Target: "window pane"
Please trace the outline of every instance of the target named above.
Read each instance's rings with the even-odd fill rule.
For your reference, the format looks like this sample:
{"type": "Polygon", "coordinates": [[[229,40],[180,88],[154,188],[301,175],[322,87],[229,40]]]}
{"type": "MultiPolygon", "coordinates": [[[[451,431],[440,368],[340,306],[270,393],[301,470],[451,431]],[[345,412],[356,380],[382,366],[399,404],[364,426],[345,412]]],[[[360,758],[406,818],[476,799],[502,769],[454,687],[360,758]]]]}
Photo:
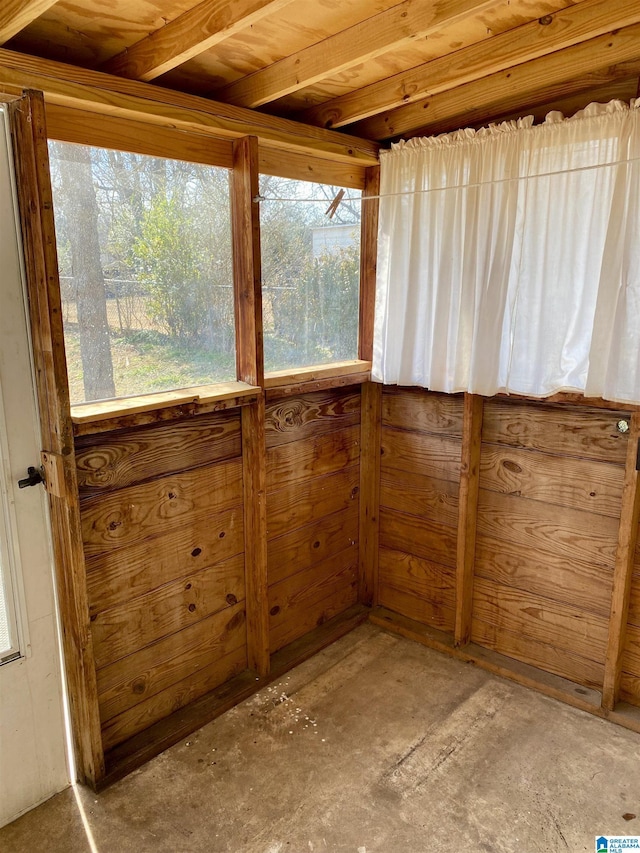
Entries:
{"type": "Polygon", "coordinates": [[[227,169],[73,144],[50,142],[50,154],[71,403],[134,395],[235,379],[235,348],[229,180],[227,169]]]}
{"type": "Polygon", "coordinates": [[[5,570],[2,564],[2,552],[4,549],[0,547],[0,660],[11,649],[13,645],[11,637],[11,623],[9,609],[9,603],[7,599],[7,591],[5,588],[5,570]]]}
{"type": "Polygon", "coordinates": [[[360,191],[345,189],[345,197],[331,218],[326,212],[341,187],[298,181],[269,176],[261,176],[261,221],[265,371],[274,371],[357,358],[360,234],[360,191]]]}

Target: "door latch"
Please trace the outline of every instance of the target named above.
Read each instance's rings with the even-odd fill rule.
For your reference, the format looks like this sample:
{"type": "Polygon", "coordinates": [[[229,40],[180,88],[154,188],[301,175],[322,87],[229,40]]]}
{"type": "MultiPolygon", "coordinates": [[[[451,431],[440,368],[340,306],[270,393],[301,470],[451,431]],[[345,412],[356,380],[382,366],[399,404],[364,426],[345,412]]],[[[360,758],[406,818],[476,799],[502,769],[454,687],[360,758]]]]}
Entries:
{"type": "Polygon", "coordinates": [[[44,478],[42,473],[42,469],[38,469],[33,466],[28,466],[28,475],[26,478],[18,480],[18,485],[20,489],[44,483],[44,478]]]}

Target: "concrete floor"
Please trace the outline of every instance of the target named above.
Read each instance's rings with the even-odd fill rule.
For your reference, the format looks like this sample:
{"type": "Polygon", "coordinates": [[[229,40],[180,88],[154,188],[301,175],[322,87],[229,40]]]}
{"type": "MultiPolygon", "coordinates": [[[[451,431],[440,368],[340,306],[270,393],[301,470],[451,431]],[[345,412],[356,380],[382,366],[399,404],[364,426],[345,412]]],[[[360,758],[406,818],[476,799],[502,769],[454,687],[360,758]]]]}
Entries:
{"type": "Polygon", "coordinates": [[[241,853],[373,853],[472,852],[593,851],[595,835],[640,835],[640,736],[366,624],[100,795],[81,788],[67,790],[0,831],[1,853],[190,853],[194,851],[241,853]]]}

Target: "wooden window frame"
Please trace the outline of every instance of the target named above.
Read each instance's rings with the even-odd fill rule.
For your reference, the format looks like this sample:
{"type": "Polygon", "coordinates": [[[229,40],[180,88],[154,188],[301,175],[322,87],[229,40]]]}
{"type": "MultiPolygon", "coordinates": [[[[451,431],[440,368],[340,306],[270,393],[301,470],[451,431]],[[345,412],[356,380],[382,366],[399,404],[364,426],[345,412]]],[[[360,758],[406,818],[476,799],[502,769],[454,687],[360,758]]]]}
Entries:
{"type": "MultiPolygon", "coordinates": [[[[71,412],[75,435],[130,426],[133,422],[147,423],[177,415],[251,404],[264,389],[269,398],[364,383],[370,379],[375,281],[375,255],[378,201],[363,205],[361,228],[361,261],[359,311],[358,359],[264,374],[262,346],[262,311],[239,309],[246,289],[246,271],[242,267],[247,249],[236,235],[244,233],[251,216],[232,203],[232,239],[234,243],[234,280],[235,284],[237,376],[236,382],[219,383],[72,405],[71,412]],[[256,357],[256,371],[246,371],[245,366],[256,357]],[[260,340],[260,352],[252,354],[257,336],[260,340]]],[[[233,198],[240,168],[237,158],[239,140],[234,141],[118,116],[93,112],[50,103],[46,109],[48,138],[58,141],[108,148],[146,155],[176,159],[230,169],[233,198]]],[[[257,186],[259,173],[294,179],[337,184],[361,190],[365,199],[367,195],[377,196],[379,184],[379,166],[371,167],[289,152],[258,144],[256,137],[242,137],[255,140],[256,151],[244,180],[257,186]]],[[[251,225],[258,252],[260,243],[259,216],[251,225]]],[[[261,302],[262,282],[252,286],[254,300],[261,302]]]]}

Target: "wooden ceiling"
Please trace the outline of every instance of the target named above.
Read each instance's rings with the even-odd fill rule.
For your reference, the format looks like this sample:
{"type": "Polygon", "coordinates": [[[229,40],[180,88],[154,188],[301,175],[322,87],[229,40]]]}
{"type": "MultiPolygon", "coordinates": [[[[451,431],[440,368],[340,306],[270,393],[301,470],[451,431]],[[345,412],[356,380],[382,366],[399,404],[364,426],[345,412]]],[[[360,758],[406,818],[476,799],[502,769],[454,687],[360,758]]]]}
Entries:
{"type": "Polygon", "coordinates": [[[156,82],[162,86],[379,141],[440,132],[532,112],[538,117],[556,107],[570,113],[592,100],[635,97],[640,73],[640,0],[403,0],[204,0],[198,4],[191,0],[4,0],[0,8],[0,42],[5,48],[138,80],[156,82]]]}

